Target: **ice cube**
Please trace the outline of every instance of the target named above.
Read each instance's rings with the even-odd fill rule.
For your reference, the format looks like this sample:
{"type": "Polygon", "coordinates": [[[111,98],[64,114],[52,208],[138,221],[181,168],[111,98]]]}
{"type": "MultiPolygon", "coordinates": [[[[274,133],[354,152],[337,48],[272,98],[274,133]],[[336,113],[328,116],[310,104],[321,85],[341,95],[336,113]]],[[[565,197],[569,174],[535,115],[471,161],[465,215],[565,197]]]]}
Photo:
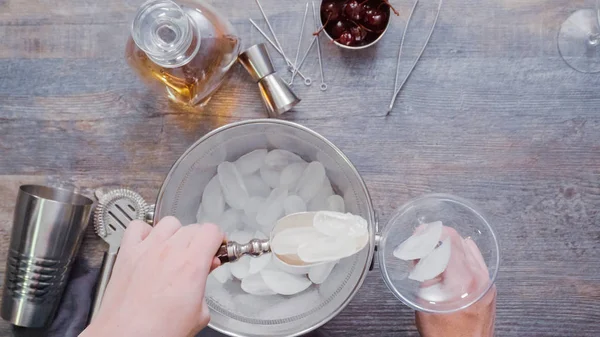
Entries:
{"type": "Polygon", "coordinates": [[[259,170],[263,166],[267,153],[267,149],[259,149],[248,153],[242,156],[237,160],[235,162],[236,167],[242,175],[248,175],[253,173],[259,170]]]}
{"type": "Polygon", "coordinates": [[[442,241],[441,245],[436,248],[428,255],[420,260],[411,271],[408,277],[409,279],[421,282],[433,279],[445,271],[450,260],[451,252],[451,238],[449,237],[442,241]]]}
{"type": "Polygon", "coordinates": [[[254,238],[261,239],[259,240],[264,240],[268,239],[268,236],[266,235],[262,232],[257,230],[254,234],[254,238]]]}
{"type": "Polygon", "coordinates": [[[230,162],[224,162],[218,166],[218,175],[225,200],[232,208],[239,209],[241,210],[249,198],[248,192],[241,175],[234,164],[230,162]]]}
{"type": "Polygon", "coordinates": [[[326,201],[327,205],[327,209],[330,211],[344,213],[345,211],[345,205],[344,200],[341,196],[337,195],[332,195],[328,197],[326,201]]]}
{"type": "Polygon", "coordinates": [[[343,198],[345,202],[346,208],[346,212],[357,213],[358,211],[358,206],[356,206],[360,203],[357,201],[357,197],[352,188],[347,188],[343,193],[343,198]]]}
{"type": "Polygon", "coordinates": [[[311,162],[306,168],[298,181],[296,190],[296,194],[300,196],[304,201],[308,203],[319,191],[323,186],[323,182],[325,178],[325,170],[322,164],[318,162],[311,162]]]}
{"type": "Polygon", "coordinates": [[[288,195],[288,189],[284,188],[279,187],[281,188],[276,188],[272,190],[268,197],[266,199],[264,203],[267,205],[277,201],[283,202],[288,195]]]}
{"type": "Polygon", "coordinates": [[[308,276],[311,281],[316,284],[322,284],[327,278],[337,263],[337,261],[333,261],[328,263],[320,264],[310,268],[308,276]]]}
{"type": "Polygon", "coordinates": [[[288,164],[295,162],[303,162],[303,160],[297,155],[289,151],[285,150],[278,149],[274,149],[267,154],[265,160],[265,164],[269,167],[276,170],[280,171],[284,169],[288,164]]]}
{"type": "Polygon", "coordinates": [[[280,186],[284,187],[289,188],[295,187],[299,179],[306,168],[308,164],[301,162],[295,162],[285,167],[282,172],[280,176],[280,180],[279,182],[280,186]]]}
{"type": "Polygon", "coordinates": [[[242,280],[249,275],[250,261],[251,257],[247,256],[243,256],[237,261],[229,263],[232,275],[238,279],[242,280]]]}
{"type": "Polygon", "coordinates": [[[269,167],[265,165],[265,166],[261,167],[260,170],[260,176],[266,185],[267,184],[270,188],[275,188],[279,186],[281,171],[276,170],[269,167]]]}
{"type": "Polygon", "coordinates": [[[266,233],[271,233],[276,224],[276,222],[272,222],[265,225],[259,225],[259,230],[260,230],[266,233]]]}
{"type": "Polygon", "coordinates": [[[217,175],[215,175],[208,183],[205,188],[202,195],[202,203],[205,209],[205,213],[212,218],[219,218],[224,211],[225,207],[225,202],[221,188],[221,186],[217,175]]]}
{"type": "Polygon", "coordinates": [[[264,228],[273,225],[283,214],[283,203],[288,194],[287,189],[283,188],[275,188],[271,193],[257,213],[256,220],[258,224],[264,228]]]}
{"type": "Polygon", "coordinates": [[[232,279],[232,275],[230,269],[230,264],[226,263],[213,270],[211,273],[215,278],[215,279],[221,283],[225,283],[227,281],[232,279]]]}
{"type": "Polygon", "coordinates": [[[252,197],[251,197],[244,207],[244,213],[250,217],[256,217],[256,215],[258,211],[265,201],[266,199],[261,197],[256,196],[252,197]]]}
{"type": "Polygon", "coordinates": [[[301,292],[307,289],[312,283],[306,276],[294,275],[290,274],[274,269],[267,269],[262,270],[260,273],[262,276],[264,281],[271,290],[282,295],[293,295],[301,292]]]}
{"type": "Polygon", "coordinates": [[[229,208],[221,215],[220,219],[216,222],[219,226],[223,232],[229,231],[239,226],[243,212],[232,208],[229,208]]]}
{"type": "Polygon", "coordinates": [[[289,195],[284,201],[284,205],[283,203],[285,215],[287,215],[302,212],[306,212],[307,208],[306,204],[303,199],[298,196],[294,195],[289,195]]]}
{"type": "Polygon", "coordinates": [[[335,237],[346,236],[358,238],[368,235],[368,225],[366,220],[359,216],[348,213],[343,213],[327,211],[322,211],[315,214],[313,221],[313,227],[324,234],[330,236],[335,237]]]}
{"type": "Polygon", "coordinates": [[[442,235],[443,225],[441,221],[437,221],[426,224],[420,226],[421,231],[414,234],[395,248],[393,255],[398,258],[406,261],[420,259],[424,258],[432,252],[438,244],[442,235]]]}
{"type": "Polygon", "coordinates": [[[196,219],[197,223],[201,224],[206,223],[216,223],[218,219],[216,219],[212,217],[207,214],[206,213],[204,205],[201,203],[199,207],[198,211],[196,215],[196,219]]]}
{"type": "Polygon", "coordinates": [[[357,251],[355,242],[347,237],[322,237],[302,244],[298,247],[297,254],[301,260],[307,263],[312,263],[332,261],[339,260],[343,258],[348,257],[356,253],[357,251]]]}
{"type": "Polygon", "coordinates": [[[271,260],[271,253],[267,253],[257,257],[252,257],[250,261],[250,265],[249,272],[250,274],[254,274],[259,272],[270,264],[271,260]]]}
{"type": "Polygon", "coordinates": [[[276,233],[273,238],[271,244],[272,252],[278,255],[282,255],[297,254],[299,246],[308,242],[312,242],[318,239],[325,237],[322,233],[318,232],[314,227],[298,227],[296,228],[289,228],[276,233]]]}
{"type": "Polygon", "coordinates": [[[271,189],[267,183],[263,180],[259,174],[254,174],[243,177],[246,188],[250,197],[257,196],[265,198],[271,193],[271,189]]]}
{"type": "Polygon", "coordinates": [[[309,201],[307,205],[307,209],[312,212],[327,210],[327,198],[334,194],[334,192],[331,186],[328,182],[328,180],[326,177],[324,184],[319,190],[315,196],[309,201]]]}
{"type": "Polygon", "coordinates": [[[277,293],[267,286],[262,276],[259,272],[255,274],[252,274],[244,278],[241,283],[241,289],[250,294],[260,296],[270,295],[274,295],[277,293]]]}
{"type": "Polygon", "coordinates": [[[310,212],[314,212],[323,211],[327,210],[327,204],[326,199],[317,198],[313,198],[308,204],[306,209],[310,212]]]}
{"type": "Polygon", "coordinates": [[[256,221],[256,216],[251,217],[246,214],[242,214],[241,220],[243,224],[244,225],[239,228],[246,230],[256,230],[261,228],[261,227],[256,221]]]}

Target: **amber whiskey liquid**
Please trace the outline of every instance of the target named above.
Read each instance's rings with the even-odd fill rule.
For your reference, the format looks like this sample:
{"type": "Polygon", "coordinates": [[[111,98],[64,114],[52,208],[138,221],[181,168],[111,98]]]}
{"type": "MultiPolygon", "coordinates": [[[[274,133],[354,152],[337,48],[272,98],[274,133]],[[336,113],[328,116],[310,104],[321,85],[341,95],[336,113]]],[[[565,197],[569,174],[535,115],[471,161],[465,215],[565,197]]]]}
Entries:
{"type": "MultiPolygon", "coordinates": [[[[209,10],[199,11],[195,9],[203,5],[199,2],[190,1],[182,3],[178,1],[181,16],[170,21],[163,21],[151,15],[158,10],[154,8],[146,9],[149,13],[150,19],[142,17],[138,32],[133,31],[126,45],[126,57],[129,64],[140,77],[145,82],[152,88],[163,93],[173,101],[192,106],[201,106],[207,103],[211,96],[219,87],[223,81],[227,72],[235,62],[239,51],[240,41],[227,22],[220,19],[217,14],[209,10]],[[193,32],[188,34],[188,40],[179,51],[171,52],[168,48],[183,39],[181,31],[178,26],[183,20],[187,30],[193,32]],[[163,51],[169,55],[164,58],[157,58],[156,54],[160,57],[163,51]],[[154,20],[148,25],[148,20],[154,20]],[[138,34],[135,40],[134,34],[138,34]]],[[[134,30],[136,25],[134,21],[134,30]]]]}

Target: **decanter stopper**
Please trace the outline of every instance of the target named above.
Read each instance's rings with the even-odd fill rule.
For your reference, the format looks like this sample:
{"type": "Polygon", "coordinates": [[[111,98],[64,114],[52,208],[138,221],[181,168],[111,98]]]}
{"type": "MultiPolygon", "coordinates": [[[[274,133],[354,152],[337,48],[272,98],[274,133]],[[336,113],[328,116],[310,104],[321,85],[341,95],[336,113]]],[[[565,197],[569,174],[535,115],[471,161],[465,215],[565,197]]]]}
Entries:
{"type": "Polygon", "coordinates": [[[139,8],[131,28],[132,37],[138,47],[145,52],[152,61],[159,65],[171,68],[180,66],[189,62],[196,54],[200,46],[200,33],[188,16],[179,5],[170,0],[150,0],[144,4],[139,8]]]}

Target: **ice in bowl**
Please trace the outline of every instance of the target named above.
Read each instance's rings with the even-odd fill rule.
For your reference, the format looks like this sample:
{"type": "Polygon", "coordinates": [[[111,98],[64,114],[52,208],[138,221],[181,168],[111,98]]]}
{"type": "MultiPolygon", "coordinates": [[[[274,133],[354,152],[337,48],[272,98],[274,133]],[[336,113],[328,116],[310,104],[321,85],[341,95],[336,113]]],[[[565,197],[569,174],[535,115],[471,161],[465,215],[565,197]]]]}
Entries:
{"type": "Polygon", "coordinates": [[[254,238],[271,239],[272,252],[256,258],[245,256],[238,261],[222,265],[211,273],[211,277],[223,284],[228,283],[238,284],[244,292],[257,296],[283,295],[290,296],[303,292],[312,286],[324,283],[339,261],[359,252],[367,245],[369,238],[367,221],[361,217],[345,212],[344,199],[334,191],[323,164],[318,161],[307,162],[292,152],[279,149],[270,150],[258,149],[245,154],[233,162],[224,162],[218,165],[216,174],[205,187],[196,218],[199,223],[214,222],[226,233],[228,240],[245,243],[254,238]],[[279,228],[278,221],[283,218],[296,219],[289,214],[304,214],[297,219],[307,219],[279,228]]]}

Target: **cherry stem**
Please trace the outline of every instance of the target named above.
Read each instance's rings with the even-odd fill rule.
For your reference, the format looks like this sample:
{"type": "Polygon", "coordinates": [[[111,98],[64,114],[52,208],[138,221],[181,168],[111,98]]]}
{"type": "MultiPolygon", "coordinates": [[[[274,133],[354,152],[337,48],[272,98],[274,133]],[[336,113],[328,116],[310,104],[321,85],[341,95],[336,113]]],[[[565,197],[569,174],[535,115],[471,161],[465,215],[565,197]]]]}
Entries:
{"type": "Polygon", "coordinates": [[[380,34],[385,30],[376,30],[370,29],[363,25],[352,20],[348,20],[349,22],[366,31],[367,32],[379,34],[380,34]]]}
{"type": "Polygon", "coordinates": [[[318,36],[325,28],[329,22],[331,17],[331,13],[330,12],[327,18],[327,19],[320,29],[312,34],[314,36],[318,36]]]}
{"type": "Polygon", "coordinates": [[[399,16],[399,12],[390,4],[388,0],[380,0],[384,3],[393,11],[396,16],[399,16]]]}

